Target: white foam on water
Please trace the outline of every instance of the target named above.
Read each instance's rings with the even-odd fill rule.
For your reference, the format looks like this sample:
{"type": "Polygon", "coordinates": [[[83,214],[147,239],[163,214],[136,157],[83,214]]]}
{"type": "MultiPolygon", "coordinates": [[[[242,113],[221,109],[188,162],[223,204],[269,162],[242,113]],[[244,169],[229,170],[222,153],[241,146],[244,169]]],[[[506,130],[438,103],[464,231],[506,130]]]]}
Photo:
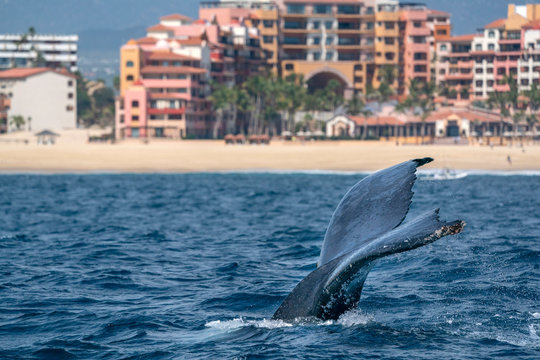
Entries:
{"type": "Polygon", "coordinates": [[[295,326],[307,326],[311,325],[324,326],[333,326],[337,325],[345,327],[352,327],[360,325],[365,325],[374,320],[373,316],[364,314],[359,310],[355,309],[347,312],[341,315],[338,320],[329,320],[325,321],[304,319],[297,319],[292,322],[286,322],[282,320],[265,319],[259,320],[247,320],[240,317],[229,320],[217,320],[206,323],[204,327],[228,332],[236,330],[241,328],[248,327],[271,329],[285,328],[295,326]]]}
{"type": "Polygon", "coordinates": [[[539,319],[540,317],[540,312],[533,312],[535,313],[531,313],[531,314],[535,319],[539,319]]]}
{"type": "Polygon", "coordinates": [[[205,326],[210,328],[227,331],[231,331],[245,327],[251,327],[272,329],[288,327],[292,327],[294,325],[280,320],[265,319],[259,320],[246,320],[242,318],[235,318],[235,319],[223,321],[219,320],[208,322],[205,326]]]}
{"type": "Polygon", "coordinates": [[[359,309],[354,309],[347,312],[340,316],[336,323],[345,327],[352,327],[360,325],[365,325],[370,322],[374,321],[374,316],[362,313],[359,309]]]}

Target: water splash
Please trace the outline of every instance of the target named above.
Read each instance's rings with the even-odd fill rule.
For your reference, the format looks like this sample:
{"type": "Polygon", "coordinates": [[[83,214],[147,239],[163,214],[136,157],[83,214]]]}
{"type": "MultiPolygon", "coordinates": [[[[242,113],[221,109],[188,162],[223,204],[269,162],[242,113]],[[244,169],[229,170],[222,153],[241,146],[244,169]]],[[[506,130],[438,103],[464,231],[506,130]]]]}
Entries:
{"type": "Polygon", "coordinates": [[[331,320],[323,321],[316,319],[297,319],[292,322],[286,322],[282,320],[267,319],[257,320],[249,320],[241,317],[228,320],[219,320],[211,321],[205,324],[205,327],[226,331],[233,331],[241,328],[248,327],[271,329],[286,328],[296,326],[308,326],[312,325],[323,326],[335,326],[352,327],[361,325],[365,325],[374,320],[373,316],[362,313],[358,308],[345,313],[337,320],[331,320]]]}

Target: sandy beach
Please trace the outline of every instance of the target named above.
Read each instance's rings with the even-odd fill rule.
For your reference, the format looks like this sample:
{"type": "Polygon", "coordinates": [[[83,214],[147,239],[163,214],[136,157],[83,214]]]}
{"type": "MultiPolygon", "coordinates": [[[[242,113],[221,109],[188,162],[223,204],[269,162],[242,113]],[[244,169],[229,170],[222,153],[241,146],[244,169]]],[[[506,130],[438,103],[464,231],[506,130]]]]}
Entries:
{"type": "Polygon", "coordinates": [[[521,147],[495,146],[425,146],[409,145],[397,146],[392,142],[332,141],[306,142],[290,142],[274,141],[269,145],[225,145],[223,141],[207,141],[195,140],[183,141],[151,140],[147,145],[139,140],[124,141],[113,144],[86,144],[86,131],[64,132],[55,145],[37,145],[35,138],[29,134],[5,135],[0,138],[0,172],[119,172],[190,172],[213,171],[282,170],[372,171],[412,158],[429,156],[436,159],[427,168],[448,168],[464,170],[517,171],[540,170],[540,145],[525,145],[525,152],[521,147]],[[30,143],[6,142],[14,139],[28,139],[30,143]],[[512,164],[506,160],[509,154],[512,164]]]}

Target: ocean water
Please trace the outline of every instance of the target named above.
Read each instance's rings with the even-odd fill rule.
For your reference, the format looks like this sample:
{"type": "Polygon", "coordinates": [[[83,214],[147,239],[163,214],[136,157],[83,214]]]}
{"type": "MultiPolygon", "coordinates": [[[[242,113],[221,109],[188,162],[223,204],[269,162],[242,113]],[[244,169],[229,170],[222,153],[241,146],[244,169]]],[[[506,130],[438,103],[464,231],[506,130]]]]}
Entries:
{"type": "Polygon", "coordinates": [[[467,226],[461,235],[446,237],[428,246],[381,260],[368,276],[358,309],[344,314],[338,321],[286,323],[269,319],[284,298],[315,266],[328,220],[343,194],[364,174],[293,174],[235,173],[228,174],[0,175],[0,359],[287,359],[371,358],[420,359],[540,358],[540,176],[470,175],[460,180],[417,181],[409,217],[440,206],[442,219],[465,219],[467,226]]]}

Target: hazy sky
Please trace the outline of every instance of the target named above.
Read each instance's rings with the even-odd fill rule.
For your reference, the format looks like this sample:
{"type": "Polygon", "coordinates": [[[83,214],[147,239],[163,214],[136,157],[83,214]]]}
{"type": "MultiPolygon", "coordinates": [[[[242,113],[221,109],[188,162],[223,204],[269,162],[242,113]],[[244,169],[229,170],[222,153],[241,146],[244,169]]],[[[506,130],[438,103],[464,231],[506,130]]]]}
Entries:
{"type": "MultiPolygon", "coordinates": [[[[24,32],[29,26],[34,26],[38,32],[47,33],[76,33],[83,30],[92,29],[123,29],[138,26],[149,26],[155,24],[160,16],[171,13],[180,13],[196,18],[199,0],[0,0],[0,33],[24,32]]],[[[452,22],[454,26],[454,34],[461,34],[473,32],[479,27],[506,15],[507,4],[513,2],[504,0],[426,0],[425,2],[429,7],[453,13],[452,22]]],[[[534,0],[523,0],[518,4],[534,3],[534,0]]]]}

